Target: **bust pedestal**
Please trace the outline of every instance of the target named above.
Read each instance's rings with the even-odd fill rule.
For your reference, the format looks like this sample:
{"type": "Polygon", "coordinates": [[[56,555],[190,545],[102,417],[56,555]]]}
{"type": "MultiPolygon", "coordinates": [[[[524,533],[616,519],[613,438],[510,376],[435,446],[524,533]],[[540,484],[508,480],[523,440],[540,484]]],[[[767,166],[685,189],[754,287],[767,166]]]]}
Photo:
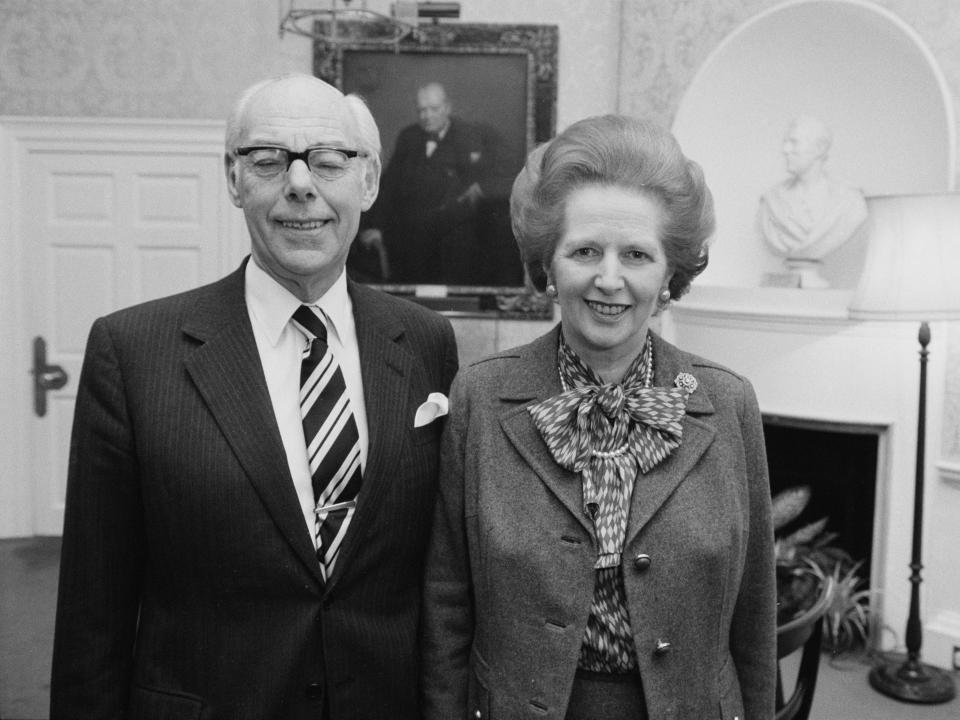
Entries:
{"type": "Polygon", "coordinates": [[[786,271],[778,273],[766,273],[763,278],[762,285],[769,287],[782,287],[808,289],[822,289],[829,288],[829,282],[821,275],[822,260],[810,258],[785,258],[784,263],[786,271]]]}

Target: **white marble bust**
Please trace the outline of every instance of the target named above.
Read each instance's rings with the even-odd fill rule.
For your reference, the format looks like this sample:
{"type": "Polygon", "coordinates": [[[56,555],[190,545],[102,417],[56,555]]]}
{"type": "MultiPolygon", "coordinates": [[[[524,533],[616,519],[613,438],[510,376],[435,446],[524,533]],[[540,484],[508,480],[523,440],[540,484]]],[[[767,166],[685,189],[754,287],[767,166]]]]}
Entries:
{"type": "Polygon", "coordinates": [[[789,177],[766,191],[760,199],[757,221],[761,235],[774,252],[790,261],[818,261],[848,241],[867,218],[867,207],[862,193],[856,188],[832,178],[827,174],[825,166],[832,139],[829,128],[817,118],[802,115],[791,122],[783,143],[783,152],[789,177]]]}

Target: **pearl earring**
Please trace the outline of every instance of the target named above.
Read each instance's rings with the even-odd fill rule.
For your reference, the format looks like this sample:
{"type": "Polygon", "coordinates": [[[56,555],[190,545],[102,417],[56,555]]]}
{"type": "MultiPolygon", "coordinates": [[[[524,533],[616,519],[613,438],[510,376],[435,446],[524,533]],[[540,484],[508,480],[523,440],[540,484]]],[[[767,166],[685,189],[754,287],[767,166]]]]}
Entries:
{"type": "Polygon", "coordinates": [[[555,298],[558,294],[556,286],[552,283],[548,283],[545,288],[546,294],[550,296],[555,298]]]}
{"type": "Polygon", "coordinates": [[[671,291],[666,288],[659,293],[659,299],[661,303],[667,303],[671,298],[671,291]]]}

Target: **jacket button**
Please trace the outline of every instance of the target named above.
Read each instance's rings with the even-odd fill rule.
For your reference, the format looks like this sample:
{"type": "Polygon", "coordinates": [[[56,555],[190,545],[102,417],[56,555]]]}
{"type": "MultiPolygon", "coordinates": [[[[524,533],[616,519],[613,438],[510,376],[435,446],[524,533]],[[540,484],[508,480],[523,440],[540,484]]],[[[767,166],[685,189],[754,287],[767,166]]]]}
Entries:
{"type": "Polygon", "coordinates": [[[634,557],[634,565],[637,571],[642,572],[646,571],[651,566],[651,559],[649,555],[644,553],[640,553],[634,557]]]}
{"type": "Polygon", "coordinates": [[[323,687],[322,683],[309,683],[305,688],[305,696],[312,699],[319,699],[323,697],[323,687]]]}
{"type": "Polygon", "coordinates": [[[654,650],[654,654],[660,656],[667,654],[672,648],[672,644],[668,642],[661,639],[658,639],[654,650]]]}

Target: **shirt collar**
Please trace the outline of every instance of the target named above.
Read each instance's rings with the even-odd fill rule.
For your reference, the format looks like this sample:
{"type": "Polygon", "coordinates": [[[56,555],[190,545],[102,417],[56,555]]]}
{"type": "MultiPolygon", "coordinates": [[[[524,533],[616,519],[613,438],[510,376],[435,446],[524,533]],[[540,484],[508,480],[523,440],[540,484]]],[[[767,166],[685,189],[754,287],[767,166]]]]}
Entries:
{"type": "Polygon", "coordinates": [[[328,327],[343,345],[348,335],[348,329],[353,323],[352,303],[348,291],[345,268],[324,295],[312,304],[320,308],[325,314],[329,323],[328,327]]]}
{"type": "MultiPolygon", "coordinates": [[[[245,277],[246,297],[252,320],[264,337],[275,347],[279,342],[283,332],[293,314],[301,304],[305,304],[262,269],[251,256],[246,266],[245,277]]],[[[326,316],[331,330],[341,342],[348,327],[348,321],[352,316],[352,306],[347,287],[346,272],[342,271],[334,283],[322,297],[312,303],[306,303],[320,308],[326,316]]]]}
{"type": "Polygon", "coordinates": [[[428,131],[424,129],[422,130],[427,136],[429,141],[440,141],[444,139],[449,130],[451,125],[451,121],[449,119],[446,124],[439,131],[433,132],[428,131]]]}

